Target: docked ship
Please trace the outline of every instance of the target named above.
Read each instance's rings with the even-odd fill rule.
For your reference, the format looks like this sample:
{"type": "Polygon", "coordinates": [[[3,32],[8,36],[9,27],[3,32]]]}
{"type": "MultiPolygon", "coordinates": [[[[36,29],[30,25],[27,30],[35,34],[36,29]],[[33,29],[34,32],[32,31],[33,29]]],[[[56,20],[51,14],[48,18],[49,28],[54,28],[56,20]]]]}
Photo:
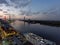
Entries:
{"type": "Polygon", "coordinates": [[[32,43],[34,45],[56,45],[56,43],[52,41],[45,39],[44,39],[41,37],[35,34],[31,33],[26,33],[28,34],[24,34],[24,35],[28,41],[32,43]]]}

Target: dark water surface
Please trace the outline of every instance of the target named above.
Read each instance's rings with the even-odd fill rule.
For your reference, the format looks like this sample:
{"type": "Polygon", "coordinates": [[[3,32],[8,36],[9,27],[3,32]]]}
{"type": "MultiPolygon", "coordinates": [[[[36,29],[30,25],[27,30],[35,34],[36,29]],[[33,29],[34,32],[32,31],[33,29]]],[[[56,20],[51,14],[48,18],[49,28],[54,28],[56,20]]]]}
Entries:
{"type": "Polygon", "coordinates": [[[24,22],[20,21],[14,21],[16,22],[12,23],[12,25],[16,30],[21,32],[24,33],[31,32],[41,36],[42,37],[48,39],[57,43],[57,45],[60,45],[60,27],[54,27],[48,26],[37,24],[31,24],[25,23],[24,25],[24,22]]]}

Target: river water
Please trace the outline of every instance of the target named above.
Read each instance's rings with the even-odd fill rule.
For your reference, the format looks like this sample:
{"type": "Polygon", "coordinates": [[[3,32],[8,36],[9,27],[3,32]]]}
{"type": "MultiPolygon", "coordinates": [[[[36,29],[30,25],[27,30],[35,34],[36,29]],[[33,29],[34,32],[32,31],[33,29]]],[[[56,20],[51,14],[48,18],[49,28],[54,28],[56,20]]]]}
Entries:
{"type": "Polygon", "coordinates": [[[37,24],[31,24],[25,23],[21,21],[16,21],[10,24],[17,30],[15,31],[18,31],[22,33],[26,33],[31,32],[36,34],[46,39],[53,41],[57,43],[57,45],[60,45],[60,27],[55,27],[43,25],[37,24]]]}

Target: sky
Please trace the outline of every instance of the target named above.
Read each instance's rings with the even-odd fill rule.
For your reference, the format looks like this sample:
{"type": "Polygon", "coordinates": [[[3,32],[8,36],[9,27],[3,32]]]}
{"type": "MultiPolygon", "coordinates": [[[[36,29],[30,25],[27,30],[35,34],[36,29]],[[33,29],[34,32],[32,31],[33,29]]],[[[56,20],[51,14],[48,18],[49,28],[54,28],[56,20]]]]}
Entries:
{"type": "Polygon", "coordinates": [[[30,19],[38,19],[38,20],[60,20],[60,0],[0,0],[0,15],[11,15],[12,16],[12,19],[14,17],[14,18],[23,18],[24,16],[26,16],[26,18],[30,18],[30,19]],[[14,16],[15,16],[15,17],[14,16]]]}
{"type": "Polygon", "coordinates": [[[53,8],[60,5],[60,0],[32,0],[32,4],[30,5],[32,5],[32,9],[35,11],[45,11],[51,8],[53,8]]]}

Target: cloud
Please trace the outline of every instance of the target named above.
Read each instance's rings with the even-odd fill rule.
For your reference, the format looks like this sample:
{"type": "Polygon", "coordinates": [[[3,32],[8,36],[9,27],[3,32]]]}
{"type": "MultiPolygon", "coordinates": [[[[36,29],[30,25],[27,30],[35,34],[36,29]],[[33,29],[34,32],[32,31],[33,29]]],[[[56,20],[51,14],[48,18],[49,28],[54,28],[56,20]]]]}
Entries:
{"type": "Polygon", "coordinates": [[[24,15],[25,13],[21,11],[20,11],[21,8],[24,8],[30,4],[31,0],[2,0],[0,1],[0,11],[3,12],[4,14],[9,15],[10,12],[10,15],[13,15],[14,14],[14,15],[19,15],[20,14],[20,15],[24,15]],[[20,12],[19,11],[20,11],[20,12]],[[21,13],[21,14],[20,13],[21,13]]]}
{"type": "Polygon", "coordinates": [[[0,3],[1,4],[5,4],[9,6],[21,7],[24,7],[28,5],[31,1],[32,0],[1,0],[0,3]]]}
{"type": "Polygon", "coordinates": [[[38,12],[26,11],[22,11],[22,15],[25,15],[31,18],[31,19],[44,20],[60,20],[60,8],[56,8],[54,9],[50,9],[47,11],[43,12],[37,11],[38,12]]]}
{"type": "Polygon", "coordinates": [[[28,6],[30,4],[31,0],[1,0],[0,2],[0,6],[2,6],[2,4],[5,4],[5,6],[10,6],[16,8],[22,8],[28,6]]]}
{"type": "Polygon", "coordinates": [[[7,3],[8,1],[9,6],[13,6],[17,8],[25,7],[32,1],[30,0],[6,0],[7,3]]]}
{"type": "Polygon", "coordinates": [[[5,15],[26,15],[26,16],[30,16],[30,19],[32,17],[32,19],[39,19],[39,20],[60,20],[60,7],[59,8],[55,8],[55,7],[52,8],[45,12],[42,12],[42,13],[40,11],[36,11],[36,12],[29,11],[29,9],[27,9],[28,11],[22,10],[22,9],[26,8],[30,4],[31,0],[2,0],[0,1],[0,11],[2,11],[5,15]],[[21,8],[23,8],[21,9],[21,8]],[[10,12],[8,13],[8,12],[10,12]],[[20,9],[21,9],[21,10],[20,9]],[[10,13],[10,14],[9,14],[10,13]]]}
{"type": "Polygon", "coordinates": [[[6,0],[0,0],[0,4],[5,3],[3,4],[8,4],[6,0]]]}
{"type": "Polygon", "coordinates": [[[3,11],[1,8],[0,11],[3,11]]]}
{"type": "Polygon", "coordinates": [[[54,9],[49,10],[51,11],[43,12],[42,15],[43,19],[46,20],[60,20],[60,8],[56,8],[54,9]]]}

